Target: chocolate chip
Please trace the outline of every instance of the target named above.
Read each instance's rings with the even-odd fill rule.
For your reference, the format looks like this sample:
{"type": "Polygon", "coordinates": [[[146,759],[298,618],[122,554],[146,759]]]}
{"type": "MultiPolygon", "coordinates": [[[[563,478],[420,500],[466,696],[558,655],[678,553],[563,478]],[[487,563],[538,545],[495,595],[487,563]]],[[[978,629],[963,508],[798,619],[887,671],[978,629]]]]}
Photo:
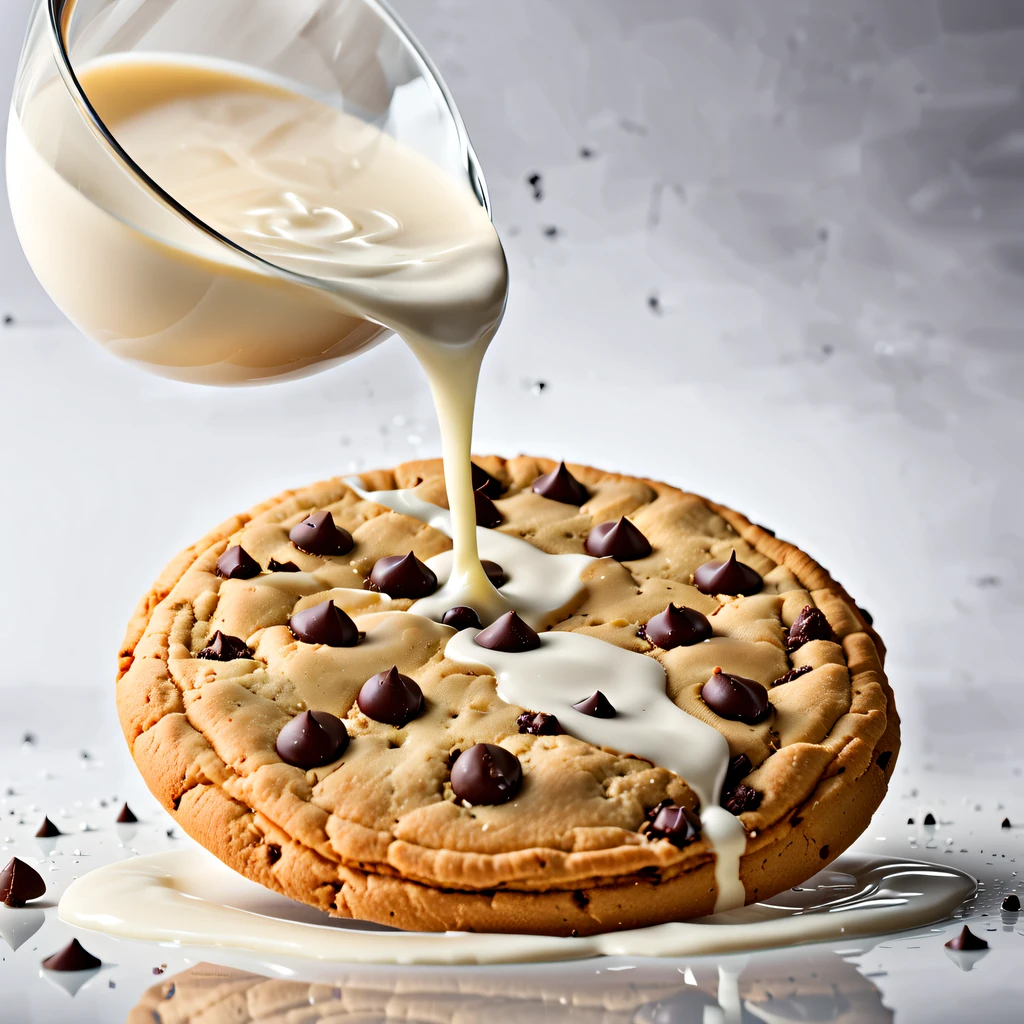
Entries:
{"type": "Polygon", "coordinates": [[[761,684],[748,678],[723,672],[720,668],[716,667],[712,676],[703,686],[701,695],[709,708],[721,717],[754,725],[767,717],[771,709],[766,690],[761,684]]]}
{"type": "Polygon", "coordinates": [[[650,825],[646,833],[650,839],[666,839],[676,847],[681,848],[699,838],[701,828],[699,820],[685,808],[665,800],[649,813],[650,825]]]}
{"type": "Polygon", "coordinates": [[[501,481],[475,463],[471,463],[472,485],[475,492],[482,492],[487,498],[498,498],[504,489],[501,481]]]}
{"type": "Polygon", "coordinates": [[[664,611],[652,617],[642,629],[642,635],[650,642],[661,649],[670,650],[675,648],[695,645],[711,638],[712,634],[712,627],[707,617],[695,609],[670,604],[664,611]]]}
{"type": "Polygon", "coordinates": [[[102,966],[102,961],[90,953],[80,945],[77,939],[73,939],[66,947],[42,961],[42,966],[49,970],[64,972],[68,972],[95,969],[102,966]]]}
{"type": "Polygon", "coordinates": [[[826,844],[821,847],[819,851],[819,856],[821,860],[827,860],[830,855],[830,847],[826,844]]]}
{"type": "Polygon", "coordinates": [[[535,735],[560,735],[563,731],[556,716],[540,712],[525,712],[517,717],[518,732],[535,735]]]}
{"type": "Polygon", "coordinates": [[[301,551],[311,554],[325,556],[348,554],[354,547],[354,540],[348,531],[337,526],[329,510],[322,510],[314,513],[291,529],[288,539],[301,551]]]}
{"type": "Polygon", "coordinates": [[[800,612],[788,631],[787,650],[791,652],[799,648],[808,642],[815,640],[824,640],[835,642],[836,638],[824,614],[817,608],[807,605],[800,612]]]}
{"type": "Polygon", "coordinates": [[[507,581],[507,577],[502,566],[495,562],[490,560],[482,560],[481,564],[489,580],[495,588],[501,588],[507,581]]]}
{"type": "Polygon", "coordinates": [[[1009,829],[1013,827],[1007,816],[1002,819],[1001,826],[1002,829],[1009,829]]]}
{"type": "Polygon", "coordinates": [[[772,687],[788,683],[812,671],[812,666],[808,665],[804,665],[790,670],[773,681],[772,687]]]}
{"type": "Polygon", "coordinates": [[[861,616],[868,625],[869,626],[873,626],[874,619],[871,613],[865,608],[861,606],[857,606],[857,609],[861,616]]]}
{"type": "Polygon", "coordinates": [[[35,834],[35,838],[52,838],[60,836],[63,834],[50,820],[48,817],[44,817],[43,821],[39,828],[35,834]]]}
{"type": "Polygon", "coordinates": [[[275,558],[271,558],[268,563],[267,568],[267,572],[271,573],[278,572],[292,573],[301,571],[300,567],[292,561],[283,562],[279,561],[275,558]]]}
{"type": "Polygon", "coordinates": [[[913,825],[915,824],[914,817],[913,819],[912,817],[907,819],[907,824],[909,825],[913,825]]]}
{"type": "Polygon", "coordinates": [[[478,526],[486,528],[493,528],[501,524],[504,517],[488,496],[483,491],[479,490],[474,492],[476,522],[478,526]]]}
{"type": "Polygon", "coordinates": [[[592,717],[608,719],[616,716],[616,711],[614,707],[604,694],[599,690],[594,692],[591,696],[572,705],[574,709],[583,714],[592,717]]]}
{"type": "Polygon", "coordinates": [[[937,823],[935,818],[933,814],[929,812],[925,816],[922,823],[926,826],[935,826],[937,823]]]}
{"type": "Polygon", "coordinates": [[[332,647],[349,647],[357,644],[361,636],[355,624],[349,616],[329,599],[317,605],[294,614],[289,620],[289,628],[299,641],[314,644],[322,644],[332,647]]]}
{"type": "Polygon", "coordinates": [[[744,753],[740,753],[730,760],[723,785],[723,791],[731,790],[743,780],[752,770],[752,764],[749,757],[744,753]]]}
{"type": "Polygon", "coordinates": [[[22,907],[29,901],[42,897],[46,891],[45,883],[37,871],[26,863],[15,857],[6,866],[0,873],[0,901],[9,907],[22,907]]]}
{"type": "Polygon", "coordinates": [[[705,594],[720,594],[749,596],[757,593],[763,588],[763,579],[754,569],[738,561],[734,549],[727,561],[710,561],[698,567],[694,574],[694,585],[705,594]]]}
{"type": "Polygon", "coordinates": [[[227,549],[218,559],[216,567],[217,575],[227,579],[250,579],[260,574],[262,570],[258,563],[238,544],[227,549]]]}
{"type": "Polygon", "coordinates": [[[964,926],[959,934],[944,944],[946,948],[956,951],[978,951],[988,949],[989,945],[987,941],[975,935],[967,926],[964,926]]]}
{"type": "Polygon", "coordinates": [[[373,720],[398,727],[402,727],[421,713],[424,706],[423,694],[415,680],[398,672],[397,665],[388,670],[375,674],[364,683],[357,696],[358,706],[365,715],[373,720]]]}
{"type": "Polygon", "coordinates": [[[115,820],[118,824],[130,824],[137,823],[138,819],[127,803],[124,803],[115,820]]]}
{"type": "Polygon", "coordinates": [[[560,462],[558,467],[554,470],[537,478],[532,485],[532,491],[541,496],[557,502],[577,506],[584,504],[589,498],[589,493],[586,487],[571,474],[564,462],[560,462]]]}
{"type": "Polygon", "coordinates": [[[885,771],[892,757],[892,751],[884,751],[877,757],[876,762],[877,766],[883,771],[885,771]]]}
{"type": "Polygon", "coordinates": [[[491,625],[479,633],[474,639],[476,644],[487,649],[510,653],[519,653],[537,649],[541,646],[540,639],[537,633],[513,611],[509,611],[500,617],[491,625]]]}
{"type": "Polygon", "coordinates": [[[442,623],[459,631],[469,628],[481,628],[481,622],[477,613],[473,608],[466,606],[456,606],[446,611],[442,619],[442,623]]]}
{"type": "Polygon", "coordinates": [[[372,588],[398,599],[418,599],[433,593],[437,586],[437,578],[431,569],[410,552],[403,556],[387,556],[377,560],[370,574],[370,581],[372,588]]]}
{"type": "Polygon", "coordinates": [[[755,810],[759,807],[762,800],[762,793],[747,785],[741,783],[728,793],[723,795],[721,806],[732,814],[737,815],[755,810]]]}
{"type": "Polygon", "coordinates": [[[1009,894],[1002,900],[1001,908],[1004,912],[1011,913],[1019,913],[1021,908],[1020,898],[1015,894],[1009,894]]]}
{"type": "Polygon", "coordinates": [[[596,557],[611,557],[621,562],[643,558],[651,554],[652,549],[648,540],[633,523],[623,516],[616,522],[599,523],[590,530],[585,543],[586,551],[596,557]]]}
{"type": "Polygon", "coordinates": [[[349,746],[349,737],[343,722],[331,713],[320,711],[306,711],[293,718],[281,729],[276,742],[276,750],[279,757],[288,764],[307,770],[327,765],[338,759],[349,746]]]}
{"type": "Polygon", "coordinates": [[[522,768],[517,756],[495,744],[477,743],[461,754],[452,767],[450,775],[453,792],[458,799],[470,805],[493,805],[505,803],[516,796],[522,784],[522,768]]]}
{"type": "Polygon", "coordinates": [[[217,629],[209,644],[196,655],[197,658],[222,662],[252,657],[252,653],[244,640],[224,633],[217,629]]]}

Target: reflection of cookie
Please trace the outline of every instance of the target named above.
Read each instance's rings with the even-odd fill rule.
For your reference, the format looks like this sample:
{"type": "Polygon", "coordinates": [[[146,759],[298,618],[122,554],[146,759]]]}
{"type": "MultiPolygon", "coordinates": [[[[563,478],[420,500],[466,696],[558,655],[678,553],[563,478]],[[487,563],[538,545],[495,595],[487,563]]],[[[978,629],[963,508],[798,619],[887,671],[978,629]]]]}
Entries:
{"type": "MultiPolygon", "coordinates": [[[[378,559],[412,552],[423,563],[450,548],[448,536],[412,517],[390,511],[336,479],[283,495],[225,523],[173,561],[135,613],[123,650],[117,702],[131,750],[150,787],[188,832],[232,867],[263,884],[330,912],[412,928],[587,934],[709,913],[715,903],[714,857],[693,823],[698,798],[686,781],[623,750],[591,746],[497,696],[493,674],[443,656],[454,629],[404,612],[413,601],[365,588],[378,559]],[[339,530],[325,538],[322,517],[300,534],[305,551],[288,538],[314,512],[326,509],[339,530]],[[459,751],[473,754],[452,778],[459,751]],[[337,554],[310,554],[321,542],[337,554]]],[[[862,832],[884,792],[898,749],[898,722],[880,660],[881,644],[847,594],[808,556],[729,510],[660,483],[570,466],[590,495],[581,507],[532,492],[531,484],[555,463],[522,457],[479,460],[503,485],[493,502],[502,517],[500,532],[525,538],[540,551],[584,553],[594,525],[628,521],[595,534],[589,548],[604,557],[582,569],[582,587],[556,625],[659,660],[675,703],[724,734],[735,762],[722,801],[741,817],[749,837],[740,873],[750,902],[804,881],[862,832]],[[670,605],[701,612],[683,622],[670,605]],[[710,620],[714,637],[706,641],[702,617],[710,620]]],[[[416,486],[418,499],[445,504],[441,467],[436,459],[363,475],[369,490],[416,486]]],[[[417,596],[434,585],[416,561],[375,575],[396,594],[413,585],[417,596]]]]}

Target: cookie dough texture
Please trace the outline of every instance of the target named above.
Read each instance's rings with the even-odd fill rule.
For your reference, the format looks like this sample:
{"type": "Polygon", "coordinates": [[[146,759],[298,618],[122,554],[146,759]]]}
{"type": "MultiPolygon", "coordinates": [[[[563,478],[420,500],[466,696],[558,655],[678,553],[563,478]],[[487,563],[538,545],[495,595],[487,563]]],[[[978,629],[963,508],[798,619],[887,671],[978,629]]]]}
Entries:
{"type": "MultiPolygon", "coordinates": [[[[286,895],[334,914],[419,930],[471,930],[583,935],[709,914],[715,901],[713,855],[702,840],[680,849],[639,832],[649,810],[665,799],[696,809],[697,799],[684,780],[625,751],[598,749],[572,737],[520,735],[515,720],[522,710],[498,699],[493,676],[444,659],[443,649],[453,630],[422,618],[390,614],[410,606],[364,589],[376,558],[413,551],[423,560],[450,548],[451,540],[429,526],[358,497],[341,479],[282,494],[222,524],[171,562],[135,611],[121,653],[117,700],[123,731],[146,783],[187,832],[238,872],[286,895]],[[448,783],[451,757],[477,742],[499,743],[520,757],[525,780],[518,798],[502,806],[460,807],[448,783]],[[274,739],[286,721],[306,709],[330,711],[345,720],[352,742],[340,762],[308,772],[282,763],[274,739]],[[401,729],[368,720],[354,700],[365,678],[393,664],[421,684],[426,712],[401,729]],[[352,615],[367,637],[358,647],[335,649],[297,642],[286,625],[292,613],[330,598],[352,615]],[[290,528],[318,509],[328,509],[356,541],[349,555],[324,557],[301,553],[287,539],[290,528]],[[237,543],[260,563],[294,561],[302,571],[224,581],[214,573],[217,557],[237,543]],[[195,658],[216,630],[245,639],[254,657],[223,663],[195,658]]],[[[477,460],[506,486],[496,503],[505,520],[498,528],[551,553],[582,552],[591,525],[626,515],[651,540],[652,554],[631,563],[600,560],[584,571],[582,600],[552,628],[584,632],[661,661],[670,695],[682,708],[717,727],[754,768],[744,781],[762,794],[760,807],[741,816],[749,837],[740,873],[750,903],[805,881],[858,837],[885,793],[899,747],[899,722],[882,665],[884,647],[844,590],[811,557],[727,508],[662,483],[570,465],[591,495],[581,509],[532,494],[530,484],[556,463],[525,456],[477,460]],[[716,665],[767,685],[774,713],[754,726],[719,719],[699,698],[700,687],[716,665]],[[662,652],[638,636],[638,627],[672,602],[697,608],[710,617],[716,636],[702,645],[662,652]],[[733,551],[765,577],[762,593],[746,598],[709,597],[690,585],[695,567],[733,551]],[[809,603],[824,612],[839,642],[814,640],[787,654],[786,629],[809,603]],[[771,688],[790,668],[808,665],[811,671],[771,688]]],[[[362,474],[370,490],[416,486],[422,499],[446,505],[440,459],[362,474]]]]}

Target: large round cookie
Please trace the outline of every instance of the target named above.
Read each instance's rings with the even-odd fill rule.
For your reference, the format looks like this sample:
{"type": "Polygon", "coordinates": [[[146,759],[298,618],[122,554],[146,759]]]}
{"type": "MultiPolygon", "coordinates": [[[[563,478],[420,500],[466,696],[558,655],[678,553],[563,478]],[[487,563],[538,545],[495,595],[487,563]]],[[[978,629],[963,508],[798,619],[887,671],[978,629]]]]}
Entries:
{"type": "MultiPolygon", "coordinates": [[[[172,561],[135,612],[122,650],[117,699],[124,735],[149,786],[187,832],[233,868],[262,884],[334,914],[415,929],[587,934],[704,915],[715,907],[714,855],[701,837],[682,844],[651,832],[651,813],[666,801],[693,811],[699,802],[685,780],[624,750],[599,749],[568,735],[534,735],[520,730],[521,709],[499,699],[493,674],[445,659],[450,627],[394,614],[412,602],[382,598],[366,585],[377,559],[411,551],[423,561],[451,548],[445,533],[361,497],[340,478],[284,494],[226,522],[172,561]],[[498,744],[519,758],[524,778],[514,801],[469,806],[454,795],[450,779],[454,758],[477,743],[498,744]],[[343,718],[352,741],[341,759],[307,771],[284,762],[275,748],[282,728],[307,709],[343,718]],[[425,698],[424,712],[401,728],[367,718],[355,700],[366,678],[393,665],[420,684],[425,698]],[[290,617],[331,597],[370,639],[348,648],[300,642],[288,627],[290,617]],[[298,551],[288,532],[316,510],[328,510],[355,541],[347,555],[321,556],[298,551]],[[250,651],[223,661],[199,656],[218,632],[244,641],[250,651]],[[237,544],[254,560],[242,579],[218,576],[217,560],[237,544]],[[302,572],[265,571],[272,559],[297,566],[302,572]]],[[[557,465],[543,458],[477,459],[501,484],[499,529],[550,553],[582,552],[592,526],[628,516],[653,549],[636,560],[601,559],[583,571],[580,597],[552,628],[585,633],[662,662],[674,702],[720,731],[748,774],[726,793],[749,835],[740,875],[750,903],[802,882],[839,854],[862,832],[885,792],[899,748],[899,723],[882,665],[883,646],[854,602],[812,558],[729,509],[662,483],[570,465],[589,495],[582,508],[533,493],[532,483],[557,465]],[[771,713],[753,724],[721,718],[701,699],[702,687],[715,665],[766,686],[771,713]],[[667,651],[648,642],[641,627],[670,604],[695,608],[711,619],[713,640],[667,651]],[[693,587],[695,569],[732,553],[764,578],[752,597],[710,596],[693,587]],[[825,614],[814,629],[789,629],[809,607],[825,614]]],[[[445,506],[441,461],[429,459],[361,475],[366,490],[415,487],[418,498],[445,506]]]]}

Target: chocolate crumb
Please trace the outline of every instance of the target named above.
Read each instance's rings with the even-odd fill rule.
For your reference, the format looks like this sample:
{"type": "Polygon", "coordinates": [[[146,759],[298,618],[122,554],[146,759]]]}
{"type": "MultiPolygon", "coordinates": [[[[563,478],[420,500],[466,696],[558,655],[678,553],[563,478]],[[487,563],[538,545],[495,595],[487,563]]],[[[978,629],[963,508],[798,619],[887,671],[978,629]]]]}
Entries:
{"type": "Polygon", "coordinates": [[[830,847],[826,844],[819,849],[819,855],[820,859],[825,860],[830,856],[830,847]]]}
{"type": "Polygon", "coordinates": [[[1008,817],[1004,817],[1001,823],[1001,828],[1008,829],[1012,828],[1012,825],[1008,817]]]}
{"type": "Polygon", "coordinates": [[[879,768],[884,771],[887,767],[892,757],[892,751],[885,751],[880,754],[876,760],[876,763],[879,768]]]}
{"type": "Polygon", "coordinates": [[[553,239],[559,236],[559,228],[554,225],[550,225],[543,228],[543,234],[548,238],[553,239]]]}
{"type": "Polygon", "coordinates": [[[536,713],[527,711],[517,717],[517,725],[520,733],[535,735],[560,735],[563,731],[556,716],[545,713],[536,713]]]}
{"type": "Polygon", "coordinates": [[[543,198],[542,177],[540,173],[535,172],[526,177],[527,184],[531,187],[534,199],[539,201],[543,198]]]}
{"type": "Polygon", "coordinates": [[[15,318],[9,314],[5,314],[3,317],[3,326],[12,326],[15,322],[15,318]]]}
{"type": "Polygon", "coordinates": [[[594,150],[586,146],[582,146],[579,150],[579,157],[585,160],[593,158],[595,154],[594,150]]]}
{"type": "Polygon", "coordinates": [[[812,671],[812,666],[808,665],[804,665],[790,670],[773,681],[772,686],[777,686],[786,684],[812,671]]]}
{"type": "Polygon", "coordinates": [[[926,826],[935,826],[937,823],[935,818],[933,814],[929,812],[925,816],[922,823],[926,826]]]}
{"type": "Polygon", "coordinates": [[[915,823],[915,819],[911,817],[907,819],[907,824],[910,825],[914,825],[915,823]]]}
{"type": "Polygon", "coordinates": [[[577,889],[573,891],[572,897],[573,901],[580,910],[585,910],[589,904],[590,900],[582,890],[577,889]]]}
{"type": "Polygon", "coordinates": [[[723,796],[722,805],[729,813],[736,815],[755,810],[759,807],[762,800],[762,794],[752,787],[741,783],[730,793],[723,796]]]}

